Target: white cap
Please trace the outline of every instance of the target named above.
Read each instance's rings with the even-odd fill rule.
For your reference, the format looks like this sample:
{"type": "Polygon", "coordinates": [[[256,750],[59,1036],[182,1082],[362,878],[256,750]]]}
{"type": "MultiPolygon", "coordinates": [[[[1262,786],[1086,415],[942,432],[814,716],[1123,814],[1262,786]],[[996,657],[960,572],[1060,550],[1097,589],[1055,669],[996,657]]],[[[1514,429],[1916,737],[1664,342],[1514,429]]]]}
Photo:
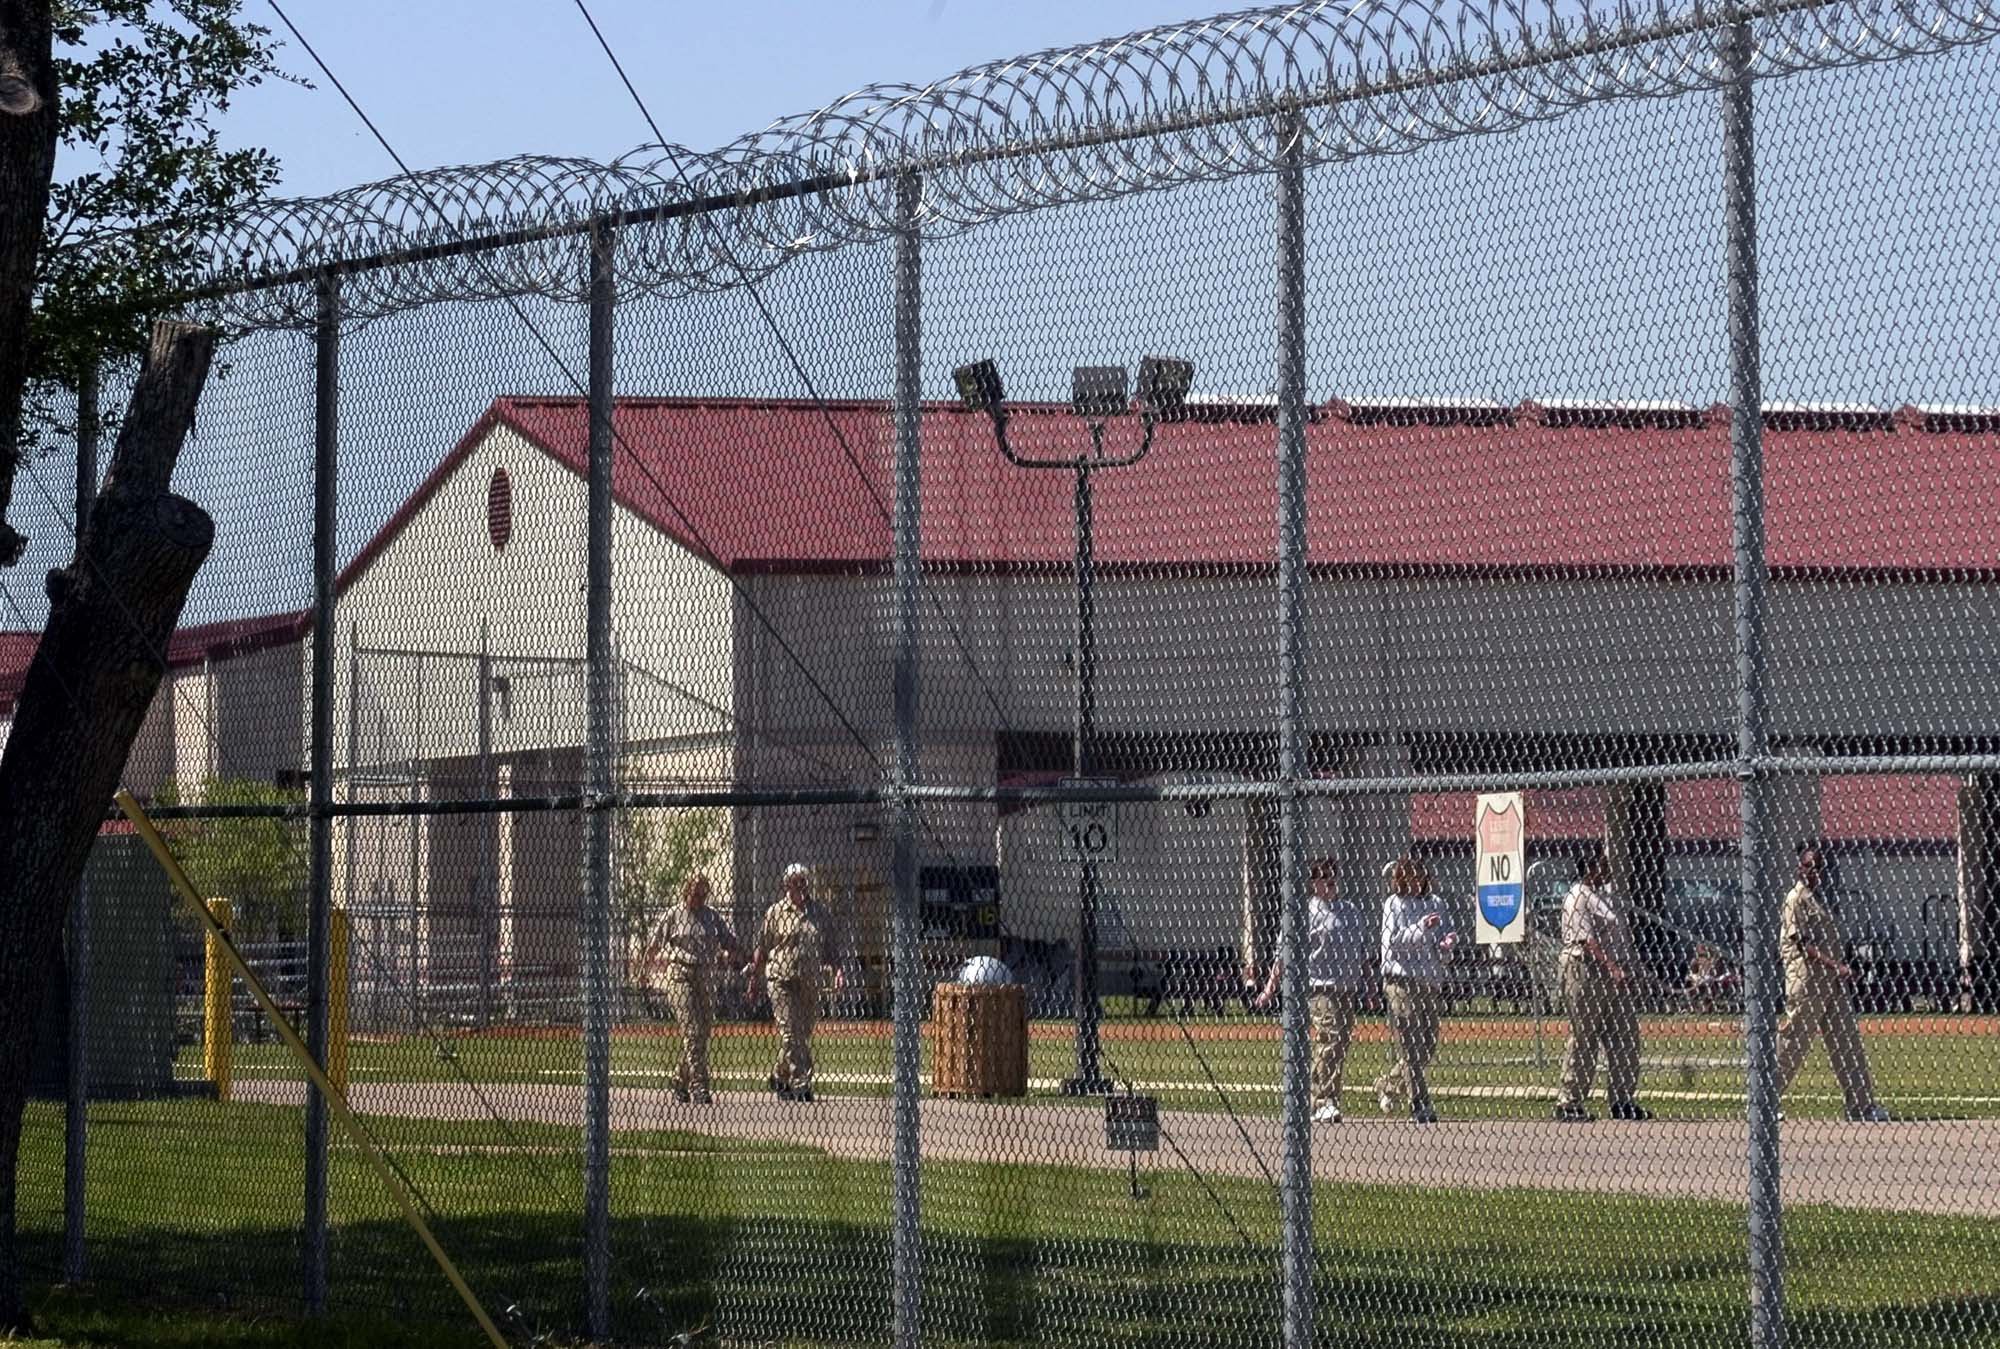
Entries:
{"type": "Polygon", "coordinates": [[[787,866],[783,874],[784,881],[789,882],[795,878],[804,879],[810,876],[809,868],[803,863],[795,862],[787,866]]]}

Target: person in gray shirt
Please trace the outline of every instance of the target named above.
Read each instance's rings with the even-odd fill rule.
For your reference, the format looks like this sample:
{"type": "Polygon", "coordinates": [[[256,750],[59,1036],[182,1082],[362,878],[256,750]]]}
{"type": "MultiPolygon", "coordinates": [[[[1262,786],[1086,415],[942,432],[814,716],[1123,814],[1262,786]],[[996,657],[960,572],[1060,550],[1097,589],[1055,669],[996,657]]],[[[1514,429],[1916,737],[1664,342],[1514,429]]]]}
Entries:
{"type": "Polygon", "coordinates": [[[1447,959],[1457,940],[1442,900],[1431,891],[1428,869],[1413,857],[1400,857],[1391,868],[1391,892],[1384,901],[1380,939],[1380,963],[1393,1047],[1390,1068],[1375,1084],[1382,1113],[1392,1113],[1405,1099],[1416,1123],[1435,1123],[1437,1118],[1429,1097],[1426,1074],[1435,1052],[1442,1011],[1447,959]]]}
{"type": "MultiPolygon", "coordinates": [[[[1311,893],[1305,944],[1310,1016],[1316,1042],[1312,1071],[1315,1122],[1341,1122],[1340,1098],[1343,1073],[1356,1010],[1368,978],[1371,942],[1365,915],[1354,902],[1339,895],[1335,858],[1318,858],[1308,867],[1311,893]]],[[[1266,984],[1253,1004],[1260,1009],[1269,1006],[1278,991],[1284,961],[1274,961],[1266,984]]]]}

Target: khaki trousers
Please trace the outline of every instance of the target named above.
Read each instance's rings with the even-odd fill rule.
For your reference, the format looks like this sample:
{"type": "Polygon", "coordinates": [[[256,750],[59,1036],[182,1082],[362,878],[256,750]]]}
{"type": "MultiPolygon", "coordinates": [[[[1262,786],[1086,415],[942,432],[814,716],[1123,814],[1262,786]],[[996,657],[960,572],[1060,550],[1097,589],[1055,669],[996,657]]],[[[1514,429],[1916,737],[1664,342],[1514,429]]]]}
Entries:
{"type": "Polygon", "coordinates": [[[1637,1007],[1629,985],[1620,986],[1589,958],[1571,958],[1562,961],[1561,980],[1571,1027],[1565,1053],[1559,1104],[1565,1108],[1580,1108],[1591,1093],[1600,1050],[1607,1062],[1607,1100],[1614,1109],[1634,1104],[1639,1078],[1640,1038],[1637,1007]]]}
{"type": "Polygon", "coordinates": [[[810,1045],[819,1010],[820,993],[816,980],[770,980],[767,985],[779,1039],[778,1055],[773,1074],[781,1087],[805,1091],[812,1086],[814,1068],[810,1045]]]}
{"type": "Polygon", "coordinates": [[[1312,1090],[1315,1101],[1339,1104],[1345,1058],[1348,1050],[1355,1014],[1356,996],[1352,991],[1328,989],[1311,992],[1308,1006],[1316,1044],[1312,1064],[1312,1090]]]}
{"type": "Polygon", "coordinates": [[[681,1035],[681,1052],[675,1078],[681,1086],[692,1091],[706,1091],[710,1089],[709,1043],[713,1026],[713,1001],[710,981],[704,974],[691,977],[669,976],[662,989],[681,1035]]]}
{"type": "Polygon", "coordinates": [[[1842,1090],[1848,1112],[1858,1113],[1875,1104],[1874,1087],[1846,983],[1831,971],[1793,965],[1787,969],[1787,1012],[1779,1024],[1777,1059],[1779,1093],[1788,1090],[1817,1033],[1824,1037],[1833,1069],[1842,1090]]]}
{"type": "Polygon", "coordinates": [[[1376,1081],[1376,1090],[1394,1102],[1406,1100],[1414,1111],[1430,1108],[1426,1073],[1435,1053],[1442,1010],[1442,990],[1434,985],[1401,981],[1385,981],[1384,992],[1394,1044],[1389,1071],[1376,1081]]]}

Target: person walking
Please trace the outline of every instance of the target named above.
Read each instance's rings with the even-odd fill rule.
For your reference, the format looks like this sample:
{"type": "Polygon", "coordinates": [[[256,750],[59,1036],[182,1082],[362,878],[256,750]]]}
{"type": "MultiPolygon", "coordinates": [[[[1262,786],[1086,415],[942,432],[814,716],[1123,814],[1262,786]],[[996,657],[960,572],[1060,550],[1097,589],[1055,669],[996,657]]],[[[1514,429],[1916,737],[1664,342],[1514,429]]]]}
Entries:
{"type": "Polygon", "coordinates": [[[1446,961],[1457,940],[1442,900],[1430,890],[1430,875],[1422,863],[1406,855],[1391,865],[1391,891],[1384,901],[1380,939],[1380,965],[1393,1045],[1389,1070],[1375,1082],[1379,1106],[1386,1115],[1406,1100],[1413,1119],[1423,1125],[1437,1122],[1428,1091],[1427,1070],[1434,1057],[1442,1012],[1446,961]]]}
{"type": "Polygon", "coordinates": [[[779,1037],[778,1057],[768,1086],[782,1099],[812,1102],[814,1074],[811,1042],[820,1010],[823,971],[830,967],[832,988],[839,991],[844,982],[835,950],[836,929],[831,913],[808,893],[809,870],[795,861],[783,872],[783,896],[765,912],[746,973],[753,983],[760,977],[765,981],[779,1037]]]}
{"type": "Polygon", "coordinates": [[[712,888],[706,875],[696,872],[683,885],[680,903],[672,907],[660,921],[652,941],[653,963],[664,966],[661,989],[681,1033],[681,1054],[671,1088],[677,1100],[705,1105],[712,1101],[708,1051],[714,1016],[713,972],[722,960],[742,958],[738,941],[708,903],[712,888]]]}
{"type": "Polygon", "coordinates": [[[1843,1093],[1847,1119],[1883,1123],[1890,1116],[1875,1098],[1871,1074],[1855,1018],[1850,987],[1855,973],[1844,957],[1844,942],[1835,916],[1821,897],[1823,869],[1818,851],[1809,848],[1800,855],[1795,884],[1783,901],[1779,946],[1786,973],[1786,1012],[1778,1027],[1777,1072],[1779,1094],[1788,1090],[1816,1035],[1825,1039],[1832,1066],[1843,1093]]]}
{"type": "Polygon", "coordinates": [[[1589,1122],[1594,1119],[1585,1103],[1591,1092],[1600,1049],[1606,1062],[1608,1110],[1613,1119],[1643,1121],[1653,1116],[1636,1102],[1640,1053],[1640,1034],[1633,982],[1639,966],[1628,913],[1610,889],[1611,868],[1608,856],[1600,850],[1579,864],[1579,878],[1563,900],[1559,976],[1571,1027],[1565,1051],[1560,1093],[1553,1116],[1561,1122],[1589,1122]]]}
{"type": "MultiPolygon", "coordinates": [[[[1339,895],[1335,859],[1321,857],[1310,864],[1309,878],[1311,894],[1305,943],[1310,1018],[1316,1043],[1311,1072],[1315,1122],[1338,1123],[1343,1119],[1340,1103],[1343,1073],[1357,1006],[1367,977],[1370,946],[1365,917],[1358,905],[1339,895]]],[[[1267,982],[1253,1003],[1259,1010],[1269,1006],[1278,992],[1284,961],[1274,960],[1267,982]]]]}

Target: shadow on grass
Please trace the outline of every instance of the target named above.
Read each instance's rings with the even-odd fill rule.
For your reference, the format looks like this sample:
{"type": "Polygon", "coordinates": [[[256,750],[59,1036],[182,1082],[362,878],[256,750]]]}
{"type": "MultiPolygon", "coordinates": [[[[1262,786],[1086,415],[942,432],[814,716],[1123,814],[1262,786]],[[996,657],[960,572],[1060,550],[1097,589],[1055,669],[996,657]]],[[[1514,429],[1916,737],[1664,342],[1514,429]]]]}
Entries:
{"type": "MultiPolygon", "coordinates": [[[[106,1231],[92,1235],[93,1284],[88,1296],[58,1294],[43,1317],[49,1330],[81,1344],[220,1345],[241,1349],[483,1344],[470,1320],[405,1228],[384,1222],[347,1224],[335,1230],[333,1319],[315,1326],[299,1325],[297,1237],[290,1229],[244,1228],[168,1234],[106,1231]]],[[[1277,1253],[1202,1241],[926,1233],[925,1341],[930,1344],[1265,1347],[1278,1339],[1277,1253]]],[[[876,1345],[889,1340],[892,1310],[889,1235],[882,1226],[773,1217],[728,1219],[659,1213],[615,1223],[614,1320],[621,1343],[661,1345],[694,1331],[693,1343],[876,1345]]],[[[1321,1242],[1315,1292],[1321,1337],[1328,1343],[1402,1349],[1476,1345],[1735,1345],[1747,1339],[1738,1273],[1701,1261],[1609,1287],[1582,1287],[1518,1270],[1487,1274],[1432,1245],[1398,1261],[1379,1244],[1321,1242]]],[[[439,1236],[516,1344],[547,1334],[558,1345],[581,1336],[580,1242],[574,1221],[541,1213],[439,1223],[439,1236]]],[[[1965,1346],[2000,1343],[2000,1297],[1956,1297],[1794,1309],[1787,1341],[1796,1346],[1965,1346]]],[[[57,1257],[54,1241],[31,1235],[29,1255],[44,1269],[57,1257]]]]}

